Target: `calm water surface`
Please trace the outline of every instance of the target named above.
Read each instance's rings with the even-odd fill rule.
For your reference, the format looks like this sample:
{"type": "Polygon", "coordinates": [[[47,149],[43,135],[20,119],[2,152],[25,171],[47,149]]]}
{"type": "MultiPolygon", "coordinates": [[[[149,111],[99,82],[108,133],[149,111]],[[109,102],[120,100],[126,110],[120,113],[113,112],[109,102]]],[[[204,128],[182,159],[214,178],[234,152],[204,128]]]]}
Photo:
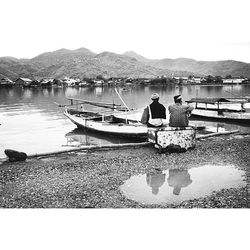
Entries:
{"type": "MultiPolygon", "coordinates": [[[[0,88],[0,158],[5,158],[4,149],[8,148],[23,151],[28,154],[48,152],[87,145],[99,145],[115,143],[124,143],[128,140],[113,138],[109,136],[102,136],[92,133],[88,133],[80,130],[63,115],[63,108],[59,108],[54,102],[61,103],[65,103],[67,97],[81,98],[87,100],[97,100],[101,102],[110,102],[114,99],[116,103],[121,103],[115,94],[113,87],[98,87],[92,88],[39,88],[35,89],[21,88],[0,88]]],[[[117,89],[128,106],[138,109],[139,116],[145,106],[150,103],[150,97],[152,93],[157,92],[160,94],[160,101],[167,106],[172,103],[173,96],[177,94],[181,94],[184,101],[197,96],[202,97],[217,97],[221,96],[225,97],[244,96],[250,96],[250,85],[216,86],[172,86],[163,86],[131,87],[119,88],[117,89]]],[[[236,124],[206,121],[192,121],[192,123],[205,125],[209,131],[216,131],[238,129],[245,132],[250,132],[250,125],[241,126],[236,124]]],[[[89,107],[89,109],[95,110],[95,107],[89,107]]]]}

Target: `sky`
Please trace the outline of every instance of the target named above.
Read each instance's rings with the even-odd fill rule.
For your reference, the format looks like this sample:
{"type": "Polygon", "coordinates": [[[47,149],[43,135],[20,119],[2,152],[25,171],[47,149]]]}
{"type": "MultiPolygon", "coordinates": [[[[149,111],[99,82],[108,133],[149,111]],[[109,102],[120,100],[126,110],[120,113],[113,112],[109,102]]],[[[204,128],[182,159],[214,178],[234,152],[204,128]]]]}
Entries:
{"type": "Polygon", "coordinates": [[[183,57],[209,61],[218,60],[236,60],[250,63],[250,55],[249,8],[250,4],[248,0],[122,0],[0,0],[0,23],[1,27],[0,50],[0,56],[11,56],[19,58],[31,58],[43,53],[64,48],[73,50],[84,47],[96,53],[107,51],[121,54],[131,50],[150,59],[173,58],[183,57]]]}

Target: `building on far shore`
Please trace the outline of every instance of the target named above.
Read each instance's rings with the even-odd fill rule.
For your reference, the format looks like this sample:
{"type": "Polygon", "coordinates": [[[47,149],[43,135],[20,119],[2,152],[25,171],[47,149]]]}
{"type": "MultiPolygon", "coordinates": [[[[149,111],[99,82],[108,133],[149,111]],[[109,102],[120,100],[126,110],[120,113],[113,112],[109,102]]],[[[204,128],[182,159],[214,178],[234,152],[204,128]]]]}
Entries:
{"type": "Polygon", "coordinates": [[[13,81],[6,77],[5,77],[1,79],[0,80],[0,86],[12,86],[14,84],[13,81]]]}
{"type": "Polygon", "coordinates": [[[192,78],[188,80],[189,83],[196,84],[200,84],[202,80],[202,78],[201,77],[193,76],[192,78]]]}
{"type": "Polygon", "coordinates": [[[104,83],[104,81],[100,79],[94,79],[93,82],[94,82],[94,86],[102,86],[104,83]]]}
{"type": "Polygon", "coordinates": [[[186,76],[176,76],[171,79],[173,79],[175,83],[181,84],[185,84],[188,83],[188,79],[190,79],[186,76]]]}
{"type": "Polygon", "coordinates": [[[230,78],[226,78],[222,79],[224,84],[240,84],[247,80],[248,79],[246,79],[242,77],[237,76],[233,76],[230,78]]]}
{"type": "MultiPolygon", "coordinates": [[[[78,80],[73,79],[71,78],[66,77],[62,80],[63,82],[66,86],[75,86],[78,81],[78,80]]],[[[79,80],[80,81],[80,78],[79,80]]]]}
{"type": "Polygon", "coordinates": [[[27,78],[18,78],[15,82],[16,85],[23,86],[27,86],[33,81],[31,79],[27,78]]]}

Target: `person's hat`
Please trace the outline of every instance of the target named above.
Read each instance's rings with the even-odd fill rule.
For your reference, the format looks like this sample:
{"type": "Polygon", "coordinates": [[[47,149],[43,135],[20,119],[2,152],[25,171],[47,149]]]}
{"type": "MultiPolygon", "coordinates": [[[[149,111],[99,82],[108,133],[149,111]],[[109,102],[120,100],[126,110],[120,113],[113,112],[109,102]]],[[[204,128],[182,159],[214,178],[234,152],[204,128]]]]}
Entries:
{"type": "Polygon", "coordinates": [[[181,95],[176,95],[178,96],[174,96],[174,100],[175,102],[182,99],[181,95]]]}
{"type": "Polygon", "coordinates": [[[154,100],[159,99],[159,94],[158,93],[154,93],[153,95],[152,93],[151,99],[154,100]]]}

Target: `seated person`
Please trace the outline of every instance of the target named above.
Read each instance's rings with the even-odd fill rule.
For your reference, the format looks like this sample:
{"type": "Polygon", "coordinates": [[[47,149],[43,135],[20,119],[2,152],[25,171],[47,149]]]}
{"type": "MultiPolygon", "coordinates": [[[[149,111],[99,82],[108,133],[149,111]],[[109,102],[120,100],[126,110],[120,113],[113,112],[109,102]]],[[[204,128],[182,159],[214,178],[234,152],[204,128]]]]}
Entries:
{"type": "Polygon", "coordinates": [[[163,123],[163,119],[166,119],[166,109],[163,105],[159,103],[159,95],[156,93],[152,95],[151,98],[153,102],[145,108],[142,116],[141,121],[143,124],[147,124],[148,127],[160,127],[164,125],[163,123]]]}
{"type": "Polygon", "coordinates": [[[188,105],[182,105],[182,100],[181,95],[176,95],[178,96],[174,96],[174,104],[169,106],[168,108],[170,115],[169,126],[174,127],[187,127],[189,123],[188,117],[193,109],[193,107],[191,107],[188,105]]]}

